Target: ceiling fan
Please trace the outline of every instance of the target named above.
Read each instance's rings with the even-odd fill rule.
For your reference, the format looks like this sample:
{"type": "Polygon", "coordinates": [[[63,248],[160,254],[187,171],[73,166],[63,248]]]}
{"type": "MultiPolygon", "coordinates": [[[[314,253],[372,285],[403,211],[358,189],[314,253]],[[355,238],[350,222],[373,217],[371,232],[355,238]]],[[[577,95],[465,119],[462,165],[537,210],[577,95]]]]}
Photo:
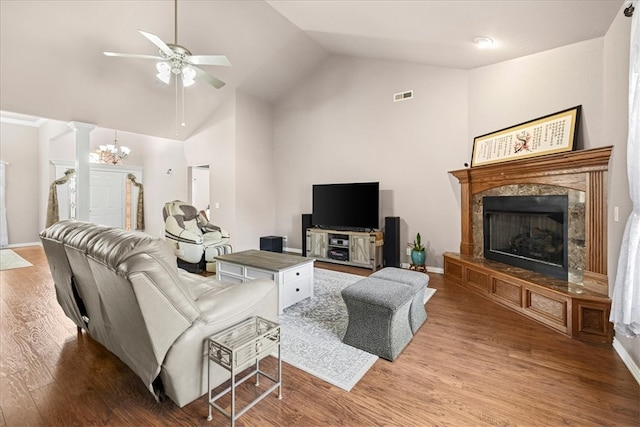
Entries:
{"type": "Polygon", "coordinates": [[[170,83],[172,73],[173,75],[182,77],[183,88],[190,86],[195,82],[195,78],[198,77],[218,89],[224,86],[225,83],[196,66],[199,65],[230,66],[231,64],[226,55],[192,55],[188,49],[178,44],[177,5],[177,0],[174,1],[174,22],[175,26],[174,43],[170,44],[165,43],[161,38],[153,34],[141,30],[137,30],[159,49],[159,56],[139,54],[119,53],[103,51],[105,56],[151,59],[158,61],[156,67],[158,72],[157,77],[166,84],[170,83]]]}

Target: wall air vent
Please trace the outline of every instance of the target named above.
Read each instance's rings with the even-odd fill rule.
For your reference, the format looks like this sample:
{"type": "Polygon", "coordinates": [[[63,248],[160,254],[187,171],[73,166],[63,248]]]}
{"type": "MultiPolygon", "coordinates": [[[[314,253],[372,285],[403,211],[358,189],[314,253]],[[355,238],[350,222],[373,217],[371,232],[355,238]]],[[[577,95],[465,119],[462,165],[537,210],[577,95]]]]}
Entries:
{"type": "Polygon", "coordinates": [[[408,91],[394,94],[393,100],[396,102],[407,100],[413,98],[413,90],[408,91]]]}

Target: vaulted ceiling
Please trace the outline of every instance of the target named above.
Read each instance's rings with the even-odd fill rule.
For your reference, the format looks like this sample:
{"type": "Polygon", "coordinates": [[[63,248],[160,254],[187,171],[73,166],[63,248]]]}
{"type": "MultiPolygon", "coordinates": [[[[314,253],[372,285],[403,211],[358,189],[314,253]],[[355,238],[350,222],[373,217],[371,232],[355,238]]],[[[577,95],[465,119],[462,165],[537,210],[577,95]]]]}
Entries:
{"type": "Polygon", "coordinates": [[[165,85],[155,78],[155,62],[150,60],[106,57],[101,52],[108,51],[157,55],[157,48],[138,33],[140,29],[157,35],[168,43],[174,42],[174,3],[168,0],[138,0],[19,1],[1,0],[0,7],[0,110],[66,121],[76,120],[137,133],[184,140],[196,132],[221,103],[239,89],[268,102],[275,102],[293,85],[310,72],[330,53],[463,69],[471,69],[581,41],[603,36],[623,4],[622,0],[483,1],[479,0],[455,1],[296,1],[262,0],[228,1],[178,0],[178,42],[196,55],[225,54],[232,63],[231,67],[202,66],[209,72],[228,84],[219,90],[200,82],[185,90],[185,127],[176,127],[176,87],[165,85]],[[478,50],[472,41],[479,35],[496,40],[493,49],[478,50]]]}

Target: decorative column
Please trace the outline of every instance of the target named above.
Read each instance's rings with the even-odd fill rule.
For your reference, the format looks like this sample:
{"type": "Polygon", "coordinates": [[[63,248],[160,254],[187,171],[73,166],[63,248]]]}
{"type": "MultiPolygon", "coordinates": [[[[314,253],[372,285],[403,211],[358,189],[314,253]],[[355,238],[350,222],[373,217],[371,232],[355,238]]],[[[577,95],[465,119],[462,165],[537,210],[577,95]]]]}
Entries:
{"type": "Polygon", "coordinates": [[[607,292],[608,288],[607,263],[607,211],[606,202],[605,171],[590,171],[587,175],[586,204],[585,231],[585,251],[586,249],[584,276],[585,287],[601,292],[607,292]]]}
{"type": "Polygon", "coordinates": [[[96,125],[79,122],[71,122],[67,124],[75,133],[76,158],[75,160],[76,182],[76,198],[77,202],[76,211],[76,219],[83,221],[90,221],[90,164],[89,160],[90,156],[90,132],[95,129],[96,125]]]}
{"type": "Polygon", "coordinates": [[[474,247],[472,221],[472,203],[473,195],[471,189],[470,169],[464,169],[463,170],[453,171],[449,173],[453,174],[460,182],[461,209],[461,231],[460,254],[472,256],[474,247]]]}

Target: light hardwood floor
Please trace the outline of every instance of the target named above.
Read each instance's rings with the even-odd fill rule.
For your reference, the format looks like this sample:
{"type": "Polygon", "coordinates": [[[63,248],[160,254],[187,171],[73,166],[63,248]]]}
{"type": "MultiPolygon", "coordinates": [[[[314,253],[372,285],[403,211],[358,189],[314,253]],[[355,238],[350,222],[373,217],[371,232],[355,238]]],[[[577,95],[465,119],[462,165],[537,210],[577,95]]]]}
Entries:
{"type": "MultiPolygon", "coordinates": [[[[640,387],[611,347],[584,343],[560,335],[445,280],[439,274],[431,274],[430,286],[438,291],[427,304],[428,320],[394,363],[379,359],[351,392],[346,392],[283,363],[283,400],[269,396],[239,419],[237,426],[615,426],[640,426],[640,387]]],[[[206,396],[182,408],[169,401],[158,404],[128,367],[85,334],[77,334],[75,325],[65,317],[57,302],[47,263],[41,247],[14,249],[17,253],[33,263],[34,267],[1,271],[1,309],[0,426],[132,425],[184,425],[227,426],[227,420],[217,413],[211,422],[206,421],[206,396]]],[[[256,388],[246,382],[239,392],[241,399],[248,399],[256,388]]],[[[335,269],[368,276],[369,270],[340,267],[335,269]]],[[[319,267],[333,267],[318,263],[319,267]]]]}

